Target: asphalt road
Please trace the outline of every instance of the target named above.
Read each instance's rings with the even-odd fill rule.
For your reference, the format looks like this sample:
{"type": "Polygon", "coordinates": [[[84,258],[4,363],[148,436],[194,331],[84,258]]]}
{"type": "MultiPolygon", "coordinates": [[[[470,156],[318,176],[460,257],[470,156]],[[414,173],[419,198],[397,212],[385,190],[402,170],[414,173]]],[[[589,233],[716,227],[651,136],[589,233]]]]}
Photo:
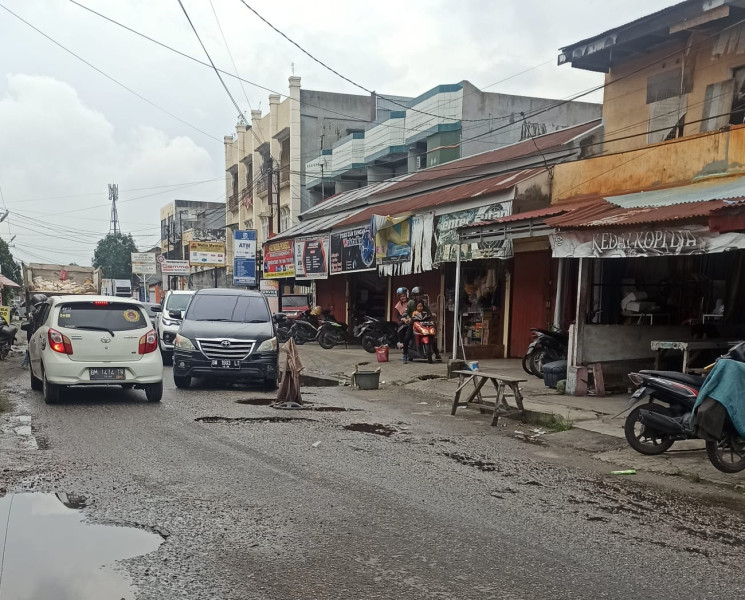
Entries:
{"type": "Polygon", "coordinates": [[[3,381],[10,413],[28,415],[40,450],[0,439],[0,485],[10,490],[62,491],[87,497],[86,517],[93,522],[132,525],[159,531],[167,538],[155,552],[120,563],[136,583],[140,599],[373,599],[718,598],[743,592],[742,563],[745,529],[740,496],[682,480],[658,481],[610,476],[607,465],[598,465],[546,436],[546,446],[530,446],[511,437],[515,424],[495,429],[471,410],[451,418],[448,407],[406,391],[360,392],[342,388],[310,388],[304,398],[320,405],[356,409],[342,412],[286,411],[237,402],[271,397],[261,390],[203,385],[187,391],[175,389],[168,368],[163,403],[147,404],[143,392],[101,388],[74,392],[58,406],[45,406],[39,393],[29,391],[26,372],[6,364],[3,381]],[[387,436],[344,428],[359,423],[385,425],[387,436]]]}

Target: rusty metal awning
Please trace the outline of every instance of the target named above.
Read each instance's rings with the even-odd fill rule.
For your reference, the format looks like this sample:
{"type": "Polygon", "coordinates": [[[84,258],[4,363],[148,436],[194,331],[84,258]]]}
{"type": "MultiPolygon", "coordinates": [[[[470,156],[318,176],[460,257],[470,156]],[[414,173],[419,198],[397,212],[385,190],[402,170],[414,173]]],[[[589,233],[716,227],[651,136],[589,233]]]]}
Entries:
{"type": "Polygon", "coordinates": [[[17,288],[21,287],[21,286],[8,278],[1,274],[0,275],[0,287],[12,287],[17,288]]]}

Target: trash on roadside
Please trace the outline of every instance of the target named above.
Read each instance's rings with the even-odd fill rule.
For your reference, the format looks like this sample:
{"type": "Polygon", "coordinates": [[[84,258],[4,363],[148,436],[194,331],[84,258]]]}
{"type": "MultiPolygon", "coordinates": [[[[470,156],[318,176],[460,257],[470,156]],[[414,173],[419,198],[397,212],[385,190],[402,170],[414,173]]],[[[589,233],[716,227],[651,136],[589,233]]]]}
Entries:
{"type": "Polygon", "coordinates": [[[514,430],[514,437],[523,441],[531,443],[544,443],[539,440],[541,436],[546,434],[548,432],[545,430],[536,428],[526,432],[519,430],[514,430]]]}
{"type": "Polygon", "coordinates": [[[375,351],[377,362],[381,363],[389,361],[389,347],[386,345],[382,345],[384,346],[375,347],[375,351]]]}
{"type": "Polygon", "coordinates": [[[610,474],[613,475],[634,475],[636,474],[636,470],[632,469],[628,469],[626,470],[619,470],[611,471],[610,474]]]}
{"type": "Polygon", "coordinates": [[[428,405],[428,402],[423,401],[421,402],[416,403],[419,405],[428,405]]]}
{"type": "Polygon", "coordinates": [[[317,441],[312,444],[313,449],[314,448],[320,447],[321,441],[317,441]]]}

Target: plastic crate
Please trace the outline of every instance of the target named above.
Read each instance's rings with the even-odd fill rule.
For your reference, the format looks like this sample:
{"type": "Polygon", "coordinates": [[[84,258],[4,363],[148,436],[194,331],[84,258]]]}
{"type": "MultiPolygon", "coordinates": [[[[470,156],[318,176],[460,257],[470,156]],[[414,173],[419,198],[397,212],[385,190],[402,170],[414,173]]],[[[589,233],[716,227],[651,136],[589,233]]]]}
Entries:
{"type": "Polygon", "coordinates": [[[559,381],[566,379],[567,375],[567,360],[561,360],[550,363],[544,364],[542,368],[544,379],[544,383],[547,387],[555,389],[559,381]]]}

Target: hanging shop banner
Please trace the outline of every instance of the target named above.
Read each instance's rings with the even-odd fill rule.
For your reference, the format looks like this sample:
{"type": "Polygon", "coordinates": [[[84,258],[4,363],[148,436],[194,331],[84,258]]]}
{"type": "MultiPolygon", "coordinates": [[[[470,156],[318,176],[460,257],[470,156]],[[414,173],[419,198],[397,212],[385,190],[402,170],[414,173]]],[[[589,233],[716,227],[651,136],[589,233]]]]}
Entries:
{"type": "Polygon", "coordinates": [[[694,225],[677,228],[659,228],[631,231],[604,231],[600,230],[580,231],[567,231],[551,235],[550,240],[553,256],[557,258],[609,258],[677,256],[718,253],[733,250],[745,249],[745,234],[733,232],[719,234],[711,231],[706,226],[694,225]]]}
{"type": "Polygon", "coordinates": [[[225,244],[222,242],[190,242],[189,247],[189,259],[190,265],[195,265],[209,267],[220,267],[225,266],[225,244]]]}
{"type": "Polygon", "coordinates": [[[263,277],[269,279],[290,278],[294,278],[293,245],[293,240],[283,240],[274,242],[268,242],[264,244],[263,257],[263,277]]]}
{"type": "Polygon", "coordinates": [[[295,238],[294,245],[295,277],[300,280],[325,279],[328,277],[328,261],[330,241],[330,235],[320,235],[318,236],[312,236],[295,238]]]}
{"type": "Polygon", "coordinates": [[[236,230],[234,233],[234,242],[233,246],[234,252],[233,279],[234,285],[247,286],[256,286],[256,230],[236,230]]]}
{"type": "Polygon", "coordinates": [[[135,274],[157,274],[156,257],[156,253],[131,253],[131,260],[132,272],[135,274]]]}
{"type": "MultiPolygon", "coordinates": [[[[491,221],[508,216],[511,212],[511,202],[498,203],[443,215],[439,217],[435,235],[437,244],[434,263],[456,262],[458,249],[458,228],[486,221],[491,221]]],[[[493,258],[504,259],[511,258],[513,254],[512,244],[511,240],[499,240],[488,242],[470,242],[461,244],[461,260],[489,259],[493,258]]]]}
{"type": "Polygon", "coordinates": [[[330,273],[336,274],[375,269],[375,245],[369,225],[348,231],[330,234],[330,273]]]}
{"type": "Polygon", "coordinates": [[[412,221],[410,215],[395,217],[374,215],[371,219],[370,227],[375,239],[375,251],[377,264],[381,265],[405,262],[409,261],[411,257],[411,241],[412,221]]]}
{"type": "Polygon", "coordinates": [[[165,259],[160,262],[161,274],[165,276],[188,276],[190,272],[189,260],[169,260],[165,259]]]}
{"type": "Polygon", "coordinates": [[[261,294],[265,296],[269,304],[272,314],[279,312],[279,300],[278,296],[279,288],[279,281],[262,279],[259,283],[259,289],[261,294]]]}
{"type": "Polygon", "coordinates": [[[10,322],[10,307],[8,306],[4,306],[0,305],[0,317],[4,318],[5,320],[9,325],[10,322]]]}

